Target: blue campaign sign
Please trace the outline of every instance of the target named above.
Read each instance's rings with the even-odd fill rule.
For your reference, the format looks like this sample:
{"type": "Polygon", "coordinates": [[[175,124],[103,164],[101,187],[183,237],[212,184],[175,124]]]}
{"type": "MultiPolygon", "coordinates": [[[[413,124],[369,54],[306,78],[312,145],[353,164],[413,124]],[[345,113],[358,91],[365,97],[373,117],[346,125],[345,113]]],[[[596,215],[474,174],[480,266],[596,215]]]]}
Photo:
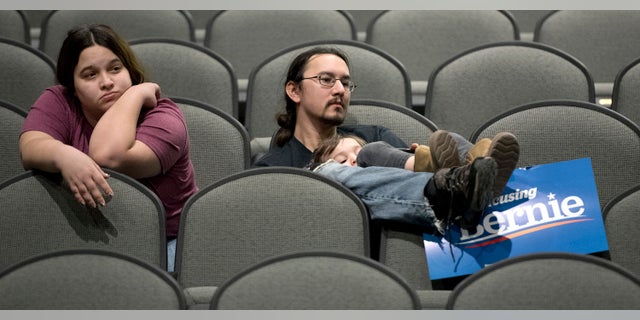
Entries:
{"type": "Polygon", "coordinates": [[[507,258],[535,252],[567,252],[587,254],[609,250],[605,233],[591,162],[588,158],[553,163],[515,169],[502,195],[494,199],[486,210],[475,232],[461,229],[453,225],[444,237],[438,237],[424,233],[424,243],[430,277],[433,280],[471,274],[486,266],[507,258]]]}

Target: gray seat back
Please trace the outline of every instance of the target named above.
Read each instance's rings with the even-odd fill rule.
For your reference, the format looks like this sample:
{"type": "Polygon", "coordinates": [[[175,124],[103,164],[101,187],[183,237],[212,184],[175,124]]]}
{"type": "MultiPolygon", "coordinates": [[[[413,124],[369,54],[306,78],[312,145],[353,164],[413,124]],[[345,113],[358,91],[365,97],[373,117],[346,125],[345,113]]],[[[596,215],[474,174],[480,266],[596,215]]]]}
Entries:
{"type": "Polygon", "coordinates": [[[76,25],[85,24],[105,24],[111,27],[126,40],[130,40],[142,38],[169,38],[195,42],[195,31],[190,13],[184,10],[52,10],[43,20],[40,34],[39,49],[57,61],[60,48],[70,29],[76,25]]]}
{"type": "Polygon", "coordinates": [[[0,38],[7,38],[23,42],[26,44],[31,44],[30,24],[23,10],[0,10],[0,38]]]}
{"type": "Polygon", "coordinates": [[[249,168],[250,156],[250,150],[248,134],[240,122],[227,113],[213,106],[198,101],[180,97],[172,97],[173,101],[179,106],[186,120],[190,143],[190,157],[195,169],[195,176],[197,185],[202,188],[228,175],[242,171],[249,168]]]}
{"type": "Polygon", "coordinates": [[[609,256],[612,261],[626,268],[640,277],[640,233],[637,227],[640,223],[640,185],[636,185],[623,192],[608,202],[603,210],[603,214],[605,227],[609,249],[609,256]]]}
{"type": "Polygon", "coordinates": [[[343,125],[379,125],[387,128],[402,140],[409,144],[414,143],[427,144],[430,135],[437,130],[436,125],[422,115],[408,108],[394,103],[378,100],[352,100],[348,109],[348,112],[343,125]]]}
{"type": "Polygon", "coordinates": [[[110,250],[133,256],[164,269],[167,265],[166,246],[165,213],[163,205],[155,194],[136,180],[112,170],[104,169],[111,177],[107,180],[115,194],[105,207],[91,208],[79,204],[60,175],[33,171],[28,171],[5,181],[0,184],[0,239],[3,245],[0,269],[32,256],[56,250],[87,248],[110,250]]]}
{"type": "Polygon", "coordinates": [[[611,109],[616,111],[622,114],[638,124],[640,124],[640,92],[637,90],[640,86],[640,59],[636,59],[621,70],[616,77],[613,87],[612,100],[611,109]]]}
{"type": "Polygon", "coordinates": [[[268,257],[295,251],[314,250],[329,250],[369,256],[369,228],[367,211],[362,203],[354,194],[339,183],[303,169],[286,167],[267,167],[250,169],[224,178],[202,189],[187,201],[182,214],[176,256],[177,279],[184,288],[210,286],[219,286],[226,280],[243,269],[268,257]]]}
{"type": "Polygon", "coordinates": [[[362,310],[369,309],[382,310],[421,309],[416,294],[398,274],[373,260],[356,255],[334,252],[320,252],[314,251],[282,255],[258,263],[244,270],[227,281],[216,291],[211,303],[211,309],[278,310],[315,310],[340,309],[362,310]]]}
{"type": "Polygon", "coordinates": [[[507,259],[486,267],[462,281],[452,292],[447,303],[447,309],[526,310],[599,310],[637,309],[640,301],[640,279],[625,269],[607,260],[592,256],[567,253],[538,253],[507,259]]]}
{"type": "Polygon", "coordinates": [[[43,91],[48,87],[56,84],[55,65],[53,60],[40,51],[25,43],[9,39],[0,38],[0,67],[2,71],[0,74],[0,99],[13,104],[27,111],[28,111],[43,91]]]}
{"type": "Polygon", "coordinates": [[[513,133],[518,139],[520,146],[519,167],[590,157],[592,165],[601,208],[605,206],[611,199],[640,181],[640,127],[625,117],[609,109],[590,102],[567,100],[551,100],[522,105],[501,114],[488,121],[473,134],[470,141],[474,142],[485,137],[493,137],[497,132],[506,131],[513,133]]]}
{"type": "Polygon", "coordinates": [[[519,36],[518,26],[509,12],[496,10],[389,10],[381,13],[369,23],[366,33],[366,42],[387,52],[402,62],[409,74],[414,94],[419,91],[422,95],[426,91],[428,78],[435,69],[451,57],[471,48],[487,43],[518,40],[519,36]]]}
{"type": "Polygon", "coordinates": [[[23,123],[28,112],[10,103],[0,100],[0,163],[3,163],[0,167],[0,182],[1,182],[25,171],[20,158],[19,143],[19,138],[23,123]]]}
{"type": "Polygon", "coordinates": [[[592,75],[596,86],[597,97],[610,98],[613,83],[617,73],[625,66],[640,55],[640,35],[636,32],[640,27],[640,11],[634,10],[559,10],[550,13],[539,21],[535,29],[534,42],[544,43],[557,48],[575,57],[585,65],[592,75]]]}
{"type": "Polygon", "coordinates": [[[157,82],[160,86],[163,94],[170,96],[178,96],[200,101],[215,107],[238,119],[239,115],[238,108],[238,93],[236,75],[229,62],[216,53],[192,42],[172,39],[149,38],[130,41],[131,48],[144,66],[149,81],[157,82]]]}
{"type": "Polygon", "coordinates": [[[273,54],[283,49],[300,43],[318,40],[332,40],[336,39],[349,40],[356,40],[355,28],[351,16],[344,11],[338,10],[230,10],[219,12],[210,19],[205,29],[205,35],[204,46],[218,53],[230,61],[240,79],[248,79],[251,70],[261,62],[273,54]]]}
{"type": "Polygon", "coordinates": [[[519,105],[540,100],[563,99],[594,101],[594,84],[589,72],[578,60],[556,49],[542,44],[518,41],[489,44],[472,49],[450,59],[432,73],[426,95],[425,116],[435,123],[439,128],[455,132],[467,137],[483,123],[495,116],[519,105]]]}
{"type": "Polygon", "coordinates": [[[139,310],[162,309],[178,310],[186,308],[186,300],[176,281],[167,273],[156,266],[134,257],[110,251],[93,249],[76,249],[50,252],[24,260],[0,272],[0,309],[86,310],[115,310],[120,309],[139,310]]]}

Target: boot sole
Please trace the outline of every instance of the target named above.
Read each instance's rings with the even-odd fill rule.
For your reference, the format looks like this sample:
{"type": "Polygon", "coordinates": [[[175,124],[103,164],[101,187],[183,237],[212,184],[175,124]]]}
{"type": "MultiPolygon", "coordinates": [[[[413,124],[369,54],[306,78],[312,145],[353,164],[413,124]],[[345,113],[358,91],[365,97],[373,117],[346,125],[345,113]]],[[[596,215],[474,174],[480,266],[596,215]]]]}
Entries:
{"type": "Polygon", "coordinates": [[[512,134],[507,132],[500,132],[492,140],[492,142],[489,148],[487,156],[493,158],[497,164],[498,168],[498,171],[493,189],[493,197],[496,197],[502,194],[506,185],[517,165],[519,158],[519,153],[520,151],[519,144],[516,137],[512,134]]]}
{"type": "Polygon", "coordinates": [[[460,222],[460,226],[463,228],[471,228],[477,226],[486,207],[493,197],[493,188],[495,184],[498,171],[498,166],[495,160],[491,158],[477,159],[473,164],[473,175],[474,179],[473,190],[469,209],[460,222]]]}
{"type": "Polygon", "coordinates": [[[438,130],[430,136],[428,143],[436,168],[448,168],[457,167],[461,165],[458,153],[457,144],[454,138],[445,130],[438,130]]]}

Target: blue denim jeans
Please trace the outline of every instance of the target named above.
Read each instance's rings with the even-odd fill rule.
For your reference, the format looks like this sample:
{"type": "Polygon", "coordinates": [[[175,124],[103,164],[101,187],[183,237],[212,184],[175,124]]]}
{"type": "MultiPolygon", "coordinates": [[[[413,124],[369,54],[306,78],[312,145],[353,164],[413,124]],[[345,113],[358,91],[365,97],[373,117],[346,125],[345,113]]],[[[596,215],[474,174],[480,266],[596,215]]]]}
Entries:
{"type": "Polygon", "coordinates": [[[368,167],[353,167],[340,164],[331,160],[316,168],[314,172],[339,182],[357,195],[367,207],[372,220],[388,220],[425,227],[430,230],[435,230],[435,215],[424,194],[425,186],[434,173],[427,172],[415,172],[399,168],[374,166],[368,167]]]}
{"type": "Polygon", "coordinates": [[[173,272],[175,267],[176,245],[177,239],[172,239],[167,242],[167,271],[169,272],[173,272]]]}

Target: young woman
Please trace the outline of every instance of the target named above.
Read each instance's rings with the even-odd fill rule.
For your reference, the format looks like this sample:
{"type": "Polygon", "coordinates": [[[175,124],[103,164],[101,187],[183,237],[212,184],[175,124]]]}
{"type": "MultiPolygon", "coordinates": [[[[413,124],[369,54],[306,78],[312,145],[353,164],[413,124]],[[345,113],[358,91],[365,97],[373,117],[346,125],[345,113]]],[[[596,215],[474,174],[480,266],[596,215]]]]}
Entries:
{"type": "Polygon", "coordinates": [[[193,166],[189,157],[189,139],[184,118],[176,104],[167,98],[162,98],[160,88],[156,83],[145,82],[143,69],[125,40],[106,25],[81,25],[70,30],[60,49],[56,72],[59,84],[46,89],[33,105],[24,123],[20,139],[20,152],[24,169],[37,169],[49,172],[60,172],[78,202],[91,207],[104,206],[110,197],[115,196],[108,183],[108,176],[100,167],[109,168],[128,175],[138,180],[155,192],[163,203],[166,213],[166,231],[168,239],[168,270],[173,271],[175,252],[175,240],[183,204],[198,189],[195,183],[193,166]]]}

